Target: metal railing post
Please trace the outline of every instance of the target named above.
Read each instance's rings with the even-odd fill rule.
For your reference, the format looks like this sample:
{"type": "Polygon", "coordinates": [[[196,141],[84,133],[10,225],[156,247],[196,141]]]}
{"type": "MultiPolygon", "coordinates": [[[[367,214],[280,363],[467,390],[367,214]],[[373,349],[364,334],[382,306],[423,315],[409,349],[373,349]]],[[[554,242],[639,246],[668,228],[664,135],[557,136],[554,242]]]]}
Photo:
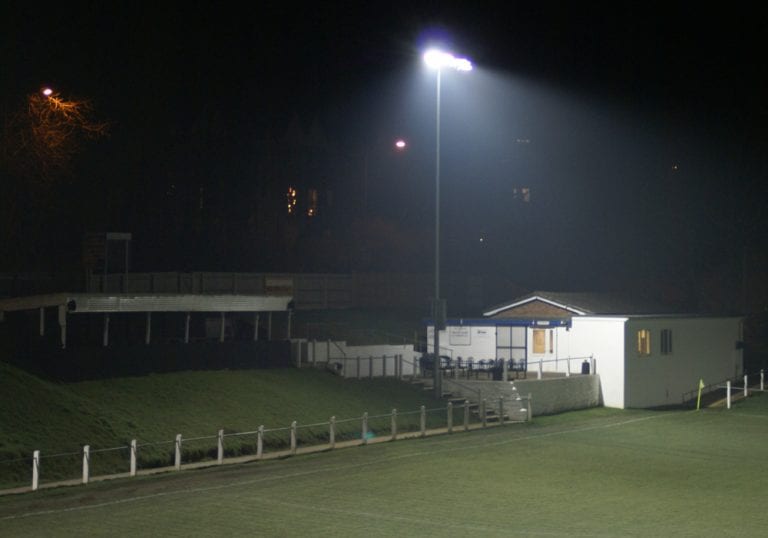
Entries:
{"type": "Polygon", "coordinates": [[[290,428],[290,448],[291,454],[296,454],[297,444],[297,421],[292,421],[290,428]]]}
{"type": "Polygon", "coordinates": [[[132,439],[130,445],[130,476],[135,477],[137,473],[137,443],[136,439],[132,439]]]}
{"type": "Polygon", "coordinates": [[[222,464],[224,456],[224,429],[219,429],[217,437],[217,460],[218,464],[222,464]]]}
{"type": "Polygon", "coordinates": [[[175,440],[175,453],[174,466],[176,470],[180,470],[181,462],[181,455],[182,435],[178,433],[175,440]]]}
{"type": "Polygon", "coordinates": [[[257,458],[263,458],[263,445],[264,429],[264,425],[259,425],[257,432],[257,458]]]}
{"type": "Polygon", "coordinates": [[[453,404],[452,402],[448,402],[447,407],[447,429],[448,433],[452,433],[453,427],[453,404]]]}
{"type": "Polygon", "coordinates": [[[393,407],[391,414],[391,439],[396,441],[397,437],[397,409],[393,407]]]}
{"type": "Polygon", "coordinates": [[[465,399],[464,404],[464,430],[465,432],[469,430],[469,400],[465,399]]]}
{"type": "Polygon", "coordinates": [[[420,409],[420,429],[421,435],[423,438],[426,434],[426,410],[425,406],[422,405],[420,409]]]}
{"type": "Polygon", "coordinates": [[[335,432],[336,418],[337,417],[333,416],[330,418],[329,425],[329,442],[331,449],[335,448],[335,432]]]}
{"type": "Polygon", "coordinates": [[[748,377],[745,373],[744,378],[744,396],[745,398],[748,397],[748,377]]]}
{"type": "Polygon", "coordinates": [[[31,487],[32,491],[37,491],[39,487],[39,480],[40,458],[40,451],[36,449],[33,453],[32,464],[32,483],[31,487]]]}
{"type": "Polygon", "coordinates": [[[90,446],[86,444],[83,448],[82,473],[82,484],[88,484],[89,480],[90,472],[90,446]]]}

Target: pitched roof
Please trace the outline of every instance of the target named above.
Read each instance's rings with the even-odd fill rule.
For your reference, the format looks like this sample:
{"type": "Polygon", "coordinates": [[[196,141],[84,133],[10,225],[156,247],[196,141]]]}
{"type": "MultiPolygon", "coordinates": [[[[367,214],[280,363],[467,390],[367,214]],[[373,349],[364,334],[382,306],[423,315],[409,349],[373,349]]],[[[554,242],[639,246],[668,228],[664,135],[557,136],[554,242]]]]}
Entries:
{"type": "Polygon", "coordinates": [[[487,309],[482,315],[491,316],[503,311],[536,301],[544,302],[571,312],[576,315],[632,315],[673,314],[682,312],[670,307],[653,301],[643,297],[625,293],[605,292],[562,292],[536,291],[531,293],[503,303],[498,304],[487,309]]]}

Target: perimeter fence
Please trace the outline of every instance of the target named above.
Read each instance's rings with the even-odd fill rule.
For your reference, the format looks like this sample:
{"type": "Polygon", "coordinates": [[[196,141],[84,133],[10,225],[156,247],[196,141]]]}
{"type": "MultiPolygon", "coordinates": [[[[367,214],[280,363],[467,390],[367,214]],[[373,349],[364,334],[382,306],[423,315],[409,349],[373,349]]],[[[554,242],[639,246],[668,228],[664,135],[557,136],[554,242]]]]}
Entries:
{"type": "Polygon", "coordinates": [[[174,439],[143,443],[134,438],[122,446],[99,448],[83,445],[81,450],[47,454],[38,449],[22,457],[0,460],[0,493],[16,493],[66,485],[74,485],[115,478],[132,477],[170,471],[264,459],[271,459],[338,448],[465,431],[531,420],[531,404],[530,396],[521,398],[519,417],[504,412],[504,397],[495,401],[449,401],[445,407],[428,408],[422,405],[419,409],[401,411],[393,408],[389,413],[370,415],[366,412],[360,416],[342,419],[332,416],[328,421],[304,424],[294,421],[288,426],[267,428],[263,424],[251,431],[230,431],[221,428],[215,435],[185,437],[179,433],[174,439]]]}
{"type": "Polygon", "coordinates": [[[765,373],[762,368],[757,375],[750,376],[747,372],[742,377],[734,379],[727,379],[708,384],[701,380],[699,388],[687,392],[682,395],[682,405],[691,408],[699,406],[724,406],[730,410],[733,399],[748,398],[751,394],[765,392],[765,373]]]}

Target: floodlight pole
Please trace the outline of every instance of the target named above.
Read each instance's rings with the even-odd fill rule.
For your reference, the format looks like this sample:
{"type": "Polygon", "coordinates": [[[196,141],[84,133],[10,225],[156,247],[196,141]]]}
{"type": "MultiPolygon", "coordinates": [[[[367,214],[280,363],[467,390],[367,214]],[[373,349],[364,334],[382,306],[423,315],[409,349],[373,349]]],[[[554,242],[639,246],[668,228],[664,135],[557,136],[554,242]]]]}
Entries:
{"type": "Polygon", "coordinates": [[[436,82],[436,151],[435,186],[435,264],[433,316],[434,321],[433,342],[433,362],[434,388],[435,398],[442,398],[441,364],[440,353],[440,340],[439,333],[443,324],[444,310],[440,295],[440,167],[440,116],[441,94],[441,69],[438,67],[436,82]]]}
{"type": "Polygon", "coordinates": [[[460,71],[469,71],[473,68],[469,60],[455,57],[451,54],[434,49],[425,52],[424,59],[428,66],[436,69],[437,73],[436,84],[436,156],[435,179],[435,286],[433,304],[433,319],[434,323],[433,342],[433,356],[434,392],[436,398],[442,398],[442,390],[439,331],[445,324],[446,309],[444,300],[440,298],[440,166],[440,119],[441,97],[441,72],[443,67],[448,67],[460,71]]]}

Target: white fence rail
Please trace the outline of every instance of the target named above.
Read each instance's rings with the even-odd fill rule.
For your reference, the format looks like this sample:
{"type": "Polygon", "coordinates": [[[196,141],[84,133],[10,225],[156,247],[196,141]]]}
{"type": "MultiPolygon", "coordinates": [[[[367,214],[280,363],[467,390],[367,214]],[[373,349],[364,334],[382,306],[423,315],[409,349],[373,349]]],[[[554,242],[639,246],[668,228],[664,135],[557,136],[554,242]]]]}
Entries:
{"type": "MultiPolygon", "coordinates": [[[[450,401],[445,407],[428,409],[423,405],[417,410],[401,412],[393,408],[390,413],[370,416],[366,411],[362,416],[339,420],[334,415],[326,422],[304,424],[294,421],[287,427],[267,428],[263,425],[252,431],[227,433],[222,428],[214,435],[186,438],[180,433],[172,440],[141,444],[134,438],[125,446],[96,449],[87,444],[79,451],[45,455],[39,450],[33,451],[31,461],[31,483],[29,487],[0,490],[0,494],[36,491],[42,487],[83,484],[98,480],[120,478],[206,466],[288,456],[349,446],[450,433],[531,420],[531,403],[528,395],[519,416],[509,417],[504,414],[504,397],[495,402],[482,401],[472,403],[466,399],[460,405],[450,401]],[[67,467],[69,476],[75,476],[76,468],[78,477],[42,483],[43,469],[54,460],[68,458],[73,461],[57,467],[67,467]],[[101,463],[100,468],[105,469],[104,461],[98,462],[106,453],[114,453],[109,468],[117,472],[94,474],[95,463],[101,463]],[[142,469],[142,452],[151,452],[150,464],[142,469]],[[151,457],[158,461],[173,461],[171,465],[152,465],[151,457]],[[494,410],[492,419],[498,422],[489,423],[489,413],[485,410],[494,410]]],[[[22,460],[16,459],[0,463],[17,463],[22,460]]]]}
{"type": "Polygon", "coordinates": [[[574,374],[596,374],[596,360],[593,355],[588,356],[576,357],[569,357],[545,360],[539,359],[538,361],[528,362],[528,371],[530,371],[532,365],[536,368],[537,378],[541,379],[545,372],[563,373],[567,376],[574,374]]]}
{"type": "Polygon", "coordinates": [[[736,391],[736,397],[741,393],[743,398],[748,398],[751,391],[752,392],[765,392],[765,377],[764,370],[761,369],[759,375],[759,388],[749,388],[749,377],[746,373],[743,377],[743,386],[733,386],[732,381],[728,380],[724,386],[720,384],[719,388],[724,388],[726,391],[726,408],[731,410],[734,393],[731,391],[736,391]]]}

